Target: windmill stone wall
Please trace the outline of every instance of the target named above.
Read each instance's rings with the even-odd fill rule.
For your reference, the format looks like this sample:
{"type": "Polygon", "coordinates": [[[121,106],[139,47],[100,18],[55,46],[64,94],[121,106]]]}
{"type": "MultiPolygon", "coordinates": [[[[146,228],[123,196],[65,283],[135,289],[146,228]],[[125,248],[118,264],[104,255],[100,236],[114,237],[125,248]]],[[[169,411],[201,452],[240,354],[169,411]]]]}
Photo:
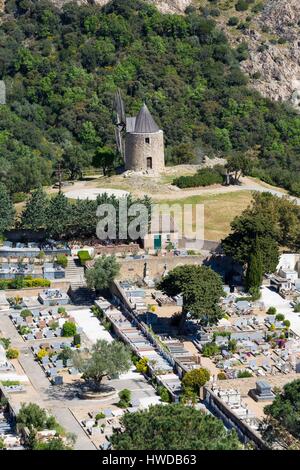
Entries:
{"type": "Polygon", "coordinates": [[[156,174],[162,172],[165,166],[164,145],[164,132],[157,126],[146,105],[143,106],[139,113],[136,117],[127,118],[125,141],[125,169],[133,171],[145,171],[156,174]]]}

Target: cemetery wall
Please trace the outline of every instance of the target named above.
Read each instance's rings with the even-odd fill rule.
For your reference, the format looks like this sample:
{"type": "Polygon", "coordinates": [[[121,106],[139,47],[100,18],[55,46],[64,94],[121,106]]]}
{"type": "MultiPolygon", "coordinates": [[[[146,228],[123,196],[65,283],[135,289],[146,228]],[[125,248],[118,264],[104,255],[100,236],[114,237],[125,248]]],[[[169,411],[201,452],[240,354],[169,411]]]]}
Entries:
{"type": "Polygon", "coordinates": [[[145,263],[147,263],[147,267],[149,271],[149,276],[155,278],[160,277],[165,270],[165,265],[169,271],[177,266],[186,264],[191,265],[202,265],[206,257],[201,255],[195,256],[175,256],[169,255],[162,257],[153,257],[144,259],[132,260],[124,259],[120,261],[121,266],[119,278],[122,280],[128,280],[132,279],[143,278],[145,269],[145,263]]]}
{"type": "Polygon", "coordinates": [[[133,254],[137,253],[141,249],[139,245],[135,243],[133,243],[129,245],[107,245],[109,246],[98,245],[94,246],[95,251],[97,255],[106,255],[125,254],[129,253],[133,254]]]}

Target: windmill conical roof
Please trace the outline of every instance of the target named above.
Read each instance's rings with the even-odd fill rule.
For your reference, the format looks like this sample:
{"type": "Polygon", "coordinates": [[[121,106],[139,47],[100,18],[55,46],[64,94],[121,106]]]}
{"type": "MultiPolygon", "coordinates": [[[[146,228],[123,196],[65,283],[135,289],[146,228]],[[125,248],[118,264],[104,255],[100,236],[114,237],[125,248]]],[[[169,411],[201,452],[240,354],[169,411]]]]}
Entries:
{"type": "Polygon", "coordinates": [[[144,104],[136,118],[134,133],[155,133],[159,131],[160,130],[158,126],[154,120],[146,104],[144,104]]]}

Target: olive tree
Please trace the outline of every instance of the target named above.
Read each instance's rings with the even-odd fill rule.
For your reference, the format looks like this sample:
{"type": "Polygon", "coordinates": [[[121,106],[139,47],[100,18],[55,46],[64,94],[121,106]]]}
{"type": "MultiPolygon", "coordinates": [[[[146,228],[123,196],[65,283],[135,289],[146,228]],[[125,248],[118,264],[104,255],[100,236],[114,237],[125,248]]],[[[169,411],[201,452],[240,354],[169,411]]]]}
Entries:
{"type": "Polygon", "coordinates": [[[76,351],[73,356],[74,364],[82,374],[82,377],[91,389],[97,391],[101,390],[101,385],[104,378],[110,376],[120,373],[124,373],[129,370],[131,363],[131,357],[129,349],[122,343],[117,341],[110,343],[104,340],[98,340],[93,346],[91,350],[86,350],[82,352],[76,351]]]}

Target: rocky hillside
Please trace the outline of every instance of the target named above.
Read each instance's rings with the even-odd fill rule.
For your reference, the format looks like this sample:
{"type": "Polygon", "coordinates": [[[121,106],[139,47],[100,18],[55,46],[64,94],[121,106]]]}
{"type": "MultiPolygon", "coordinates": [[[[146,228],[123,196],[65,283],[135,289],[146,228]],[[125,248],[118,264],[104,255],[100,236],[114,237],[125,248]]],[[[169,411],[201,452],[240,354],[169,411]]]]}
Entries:
{"type": "Polygon", "coordinates": [[[226,25],[226,30],[232,41],[237,40],[237,42],[246,41],[249,49],[249,57],[240,64],[250,77],[251,84],[265,96],[282,101],[289,101],[299,109],[300,101],[300,42],[299,38],[300,28],[300,0],[267,0],[262,11],[252,16],[250,21],[245,21],[245,27],[237,37],[233,28],[226,25]]]}

